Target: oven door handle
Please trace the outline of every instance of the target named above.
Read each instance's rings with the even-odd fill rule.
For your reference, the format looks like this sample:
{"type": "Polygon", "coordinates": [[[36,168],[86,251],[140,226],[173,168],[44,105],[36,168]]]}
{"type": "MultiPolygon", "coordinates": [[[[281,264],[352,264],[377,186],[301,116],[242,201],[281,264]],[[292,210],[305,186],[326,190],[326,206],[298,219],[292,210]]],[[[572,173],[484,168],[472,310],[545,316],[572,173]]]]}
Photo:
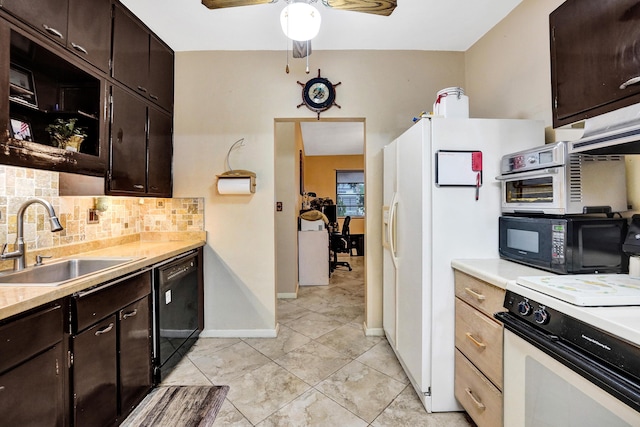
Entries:
{"type": "Polygon", "coordinates": [[[494,314],[495,318],[503,323],[505,328],[519,337],[580,375],[637,411],[640,411],[640,384],[636,384],[600,362],[596,359],[574,349],[558,339],[558,337],[547,334],[529,325],[516,316],[508,312],[499,312],[494,314]]]}
{"type": "Polygon", "coordinates": [[[549,176],[551,174],[558,174],[563,166],[556,166],[556,167],[541,169],[532,171],[515,173],[504,175],[500,175],[495,177],[495,179],[500,181],[517,180],[533,178],[549,176]]]}

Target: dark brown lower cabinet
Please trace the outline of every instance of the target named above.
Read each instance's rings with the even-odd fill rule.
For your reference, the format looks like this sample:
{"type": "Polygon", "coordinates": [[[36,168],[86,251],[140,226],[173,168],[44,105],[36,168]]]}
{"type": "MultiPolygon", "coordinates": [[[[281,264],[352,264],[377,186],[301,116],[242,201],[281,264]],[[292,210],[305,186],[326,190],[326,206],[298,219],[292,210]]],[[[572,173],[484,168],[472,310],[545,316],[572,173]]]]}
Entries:
{"type": "Polygon", "coordinates": [[[64,406],[62,398],[62,382],[64,355],[62,345],[57,345],[0,376],[0,425],[13,426],[64,426],[64,406]]]}
{"type": "Polygon", "coordinates": [[[0,426],[62,426],[66,424],[65,397],[64,389],[66,370],[66,352],[63,346],[63,309],[60,302],[55,302],[0,322],[0,426]]]}
{"type": "Polygon", "coordinates": [[[74,427],[112,426],[121,423],[131,411],[146,395],[152,386],[151,310],[150,306],[151,276],[149,271],[120,279],[92,290],[84,291],[75,296],[72,305],[73,326],[77,332],[71,338],[72,367],[71,371],[74,420],[74,427]]]}
{"type": "Polygon", "coordinates": [[[146,297],[126,307],[119,312],[119,350],[120,372],[120,397],[121,407],[120,414],[125,417],[148,392],[152,385],[151,346],[149,331],[151,327],[150,318],[150,297],[146,297]]]}
{"type": "Polygon", "coordinates": [[[114,424],[117,417],[117,354],[116,350],[117,336],[116,316],[113,315],[76,336],[72,337],[73,359],[73,378],[75,421],[75,426],[106,426],[114,424]]]}

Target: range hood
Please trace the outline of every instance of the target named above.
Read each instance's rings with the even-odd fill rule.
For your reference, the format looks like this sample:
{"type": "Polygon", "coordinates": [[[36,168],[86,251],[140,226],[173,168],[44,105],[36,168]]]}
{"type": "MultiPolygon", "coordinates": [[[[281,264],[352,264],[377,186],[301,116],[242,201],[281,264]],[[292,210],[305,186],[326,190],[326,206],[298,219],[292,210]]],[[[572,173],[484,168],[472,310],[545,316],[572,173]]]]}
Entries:
{"type": "Polygon", "coordinates": [[[634,104],[584,121],[584,133],[580,139],[568,142],[568,149],[570,154],[577,153],[597,155],[623,154],[640,154],[640,104],[634,104]]]}

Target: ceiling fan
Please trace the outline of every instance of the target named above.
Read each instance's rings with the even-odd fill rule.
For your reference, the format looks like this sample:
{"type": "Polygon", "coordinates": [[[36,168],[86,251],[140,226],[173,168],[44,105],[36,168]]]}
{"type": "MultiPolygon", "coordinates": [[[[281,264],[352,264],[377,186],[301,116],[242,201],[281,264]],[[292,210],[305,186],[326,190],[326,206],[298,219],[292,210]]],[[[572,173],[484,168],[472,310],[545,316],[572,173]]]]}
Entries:
{"type": "MultiPolygon", "coordinates": [[[[387,16],[391,15],[397,5],[397,0],[320,0],[324,6],[335,9],[374,14],[378,15],[387,16]]],[[[277,2],[277,0],[202,0],[203,5],[210,9],[216,9],[240,6],[244,6],[264,4],[277,2]]]]}
{"type": "MultiPolygon", "coordinates": [[[[357,12],[386,16],[390,16],[397,6],[397,0],[320,0],[324,6],[334,9],[357,12]]],[[[256,5],[272,3],[276,3],[279,0],[201,0],[203,5],[210,9],[219,9],[231,7],[256,5]]],[[[303,41],[292,40],[292,50],[294,58],[301,58],[308,57],[311,53],[311,45],[309,40],[303,41]]],[[[299,0],[300,2],[309,3],[315,3],[319,0],[299,0]]],[[[287,3],[293,3],[297,0],[283,0],[287,3]]],[[[288,61],[286,71],[289,72],[288,61]]],[[[309,72],[307,65],[307,73],[309,72]]]]}

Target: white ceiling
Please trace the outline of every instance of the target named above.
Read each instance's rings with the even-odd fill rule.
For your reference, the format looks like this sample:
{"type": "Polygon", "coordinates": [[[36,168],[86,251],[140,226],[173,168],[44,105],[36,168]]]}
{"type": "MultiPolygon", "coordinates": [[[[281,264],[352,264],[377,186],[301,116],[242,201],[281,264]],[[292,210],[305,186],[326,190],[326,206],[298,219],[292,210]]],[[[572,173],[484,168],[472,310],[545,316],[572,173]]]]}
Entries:
{"type": "MultiPolygon", "coordinates": [[[[326,8],[319,0],[315,5],[321,13],[322,22],[319,35],[313,40],[313,48],[317,50],[349,50],[353,49],[396,50],[430,50],[465,51],[523,0],[398,0],[398,6],[389,17],[326,8]]],[[[141,19],[175,51],[208,50],[286,50],[287,41],[280,27],[279,18],[280,13],[287,3],[283,0],[268,4],[211,10],[202,5],[200,0],[120,0],[123,4],[141,19]]]]}
{"type": "MultiPolygon", "coordinates": [[[[466,51],[523,0],[398,0],[398,5],[392,15],[387,17],[355,12],[335,10],[325,7],[320,0],[315,5],[320,12],[322,20],[320,33],[313,41],[313,50],[415,50],[466,51]]],[[[280,28],[279,14],[288,2],[281,0],[269,4],[210,10],[201,4],[201,0],[119,0],[175,51],[214,50],[287,50],[287,40],[280,28]]],[[[302,127],[305,152],[309,155],[354,154],[362,153],[364,142],[364,123],[322,122],[304,122],[302,127]]]]}
{"type": "Polygon", "coordinates": [[[364,122],[333,122],[329,121],[325,122],[318,121],[312,122],[301,122],[301,129],[303,142],[306,156],[346,155],[359,155],[363,154],[364,146],[364,122]]]}

